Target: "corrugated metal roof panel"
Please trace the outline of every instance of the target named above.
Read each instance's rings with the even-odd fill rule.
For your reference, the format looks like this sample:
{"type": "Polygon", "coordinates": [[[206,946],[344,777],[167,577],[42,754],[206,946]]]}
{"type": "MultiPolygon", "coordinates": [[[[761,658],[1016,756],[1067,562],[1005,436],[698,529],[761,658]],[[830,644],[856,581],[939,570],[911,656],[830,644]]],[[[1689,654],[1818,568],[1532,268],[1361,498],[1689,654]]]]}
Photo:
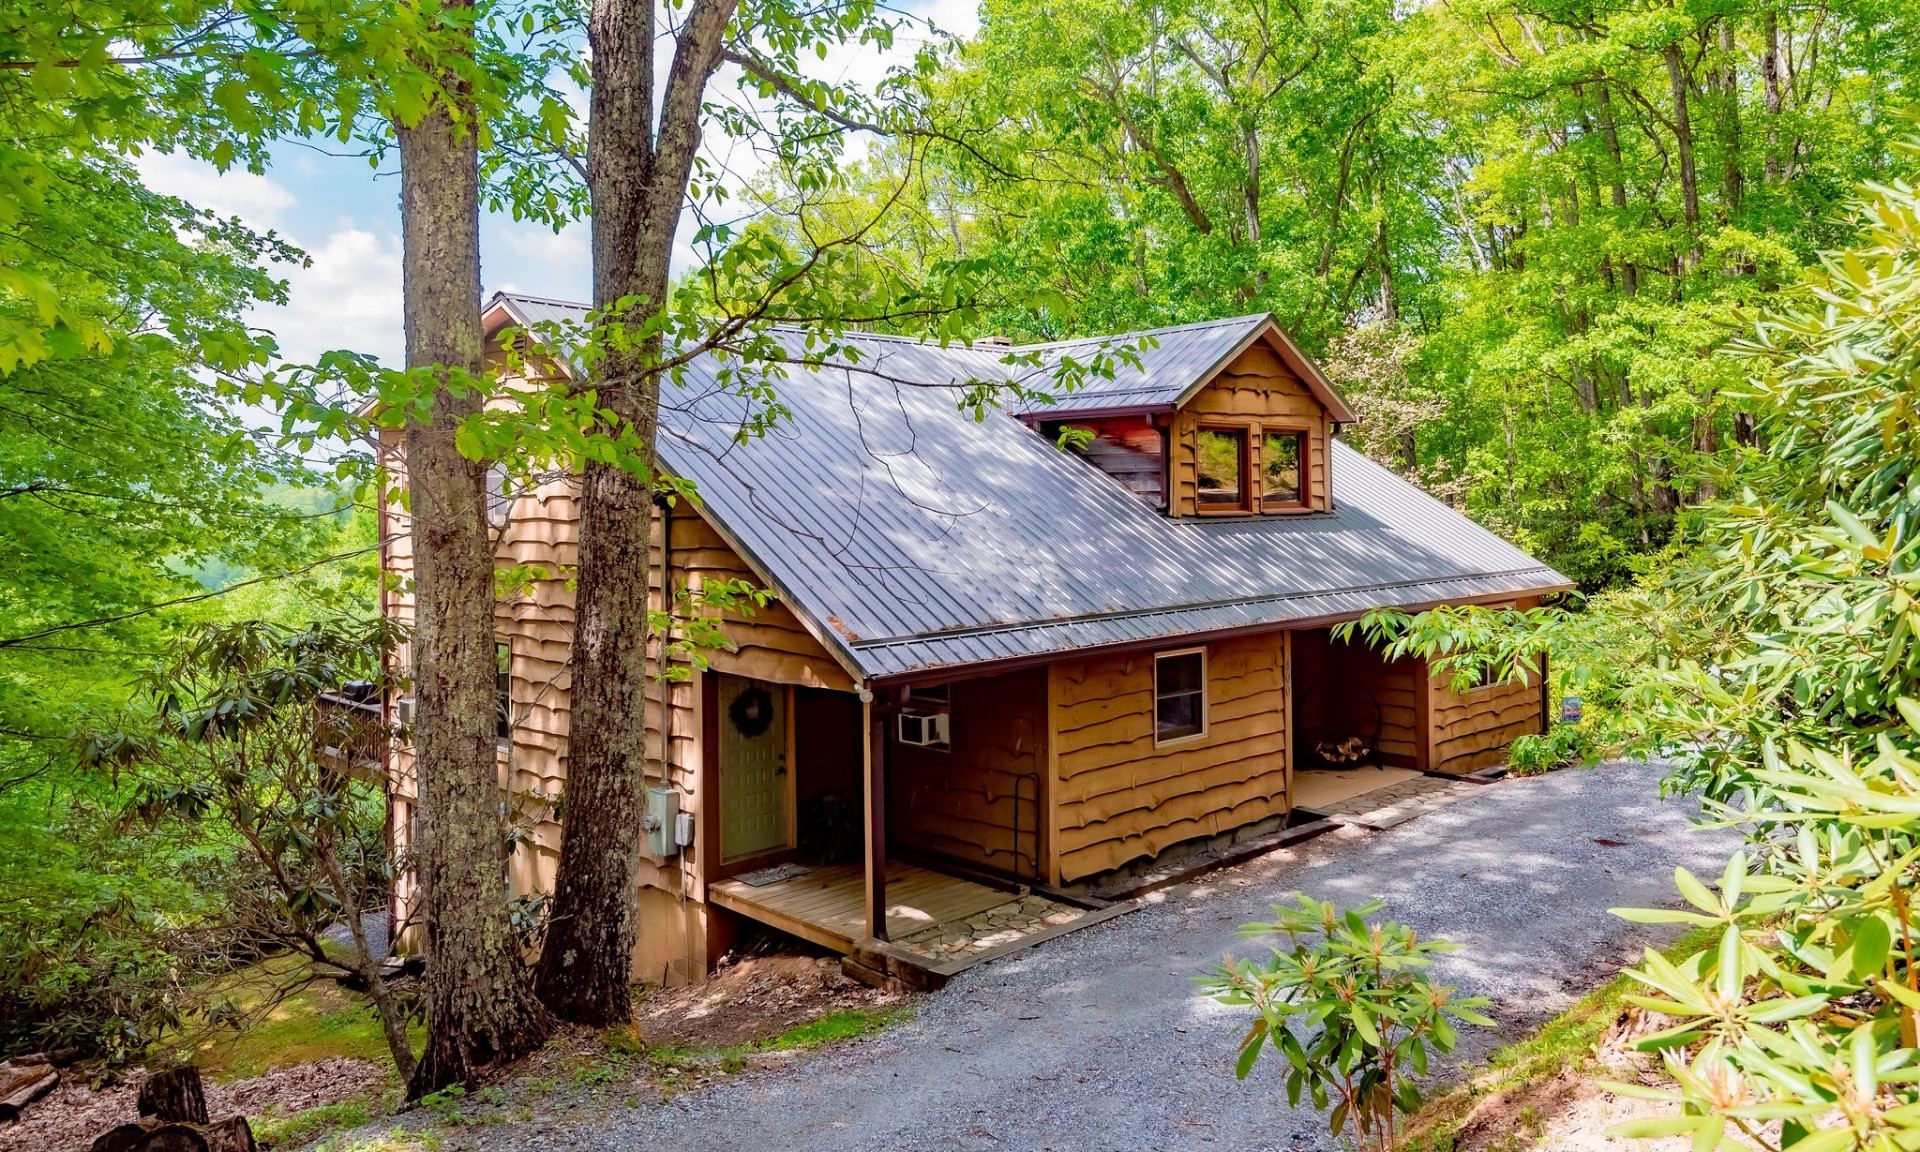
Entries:
{"type": "Polygon", "coordinates": [[[1015,406],[1020,412],[1067,412],[1151,404],[1172,406],[1191,385],[1208,375],[1233,350],[1257,333],[1271,318],[1265,313],[1105,337],[1085,338],[1019,347],[1018,353],[1039,352],[1043,363],[1053,365],[1069,355],[1084,364],[1102,351],[1103,344],[1113,372],[1112,377],[1084,374],[1076,390],[1058,392],[1051,401],[1035,401],[1015,406]],[[1137,346],[1142,337],[1152,337],[1156,346],[1142,349],[1137,346]],[[1138,364],[1126,363],[1123,352],[1137,358],[1138,364]]]}
{"type": "MultiPolygon", "coordinates": [[[[964,386],[1000,366],[1001,349],[932,346],[898,339],[852,337],[859,363],[828,368],[789,363],[773,386],[787,414],[762,438],[737,439],[751,402],[721,383],[721,365],[711,356],[697,360],[664,399],[660,458],[674,473],[693,481],[712,518],[818,633],[864,675],[878,676],[1359,612],[1374,608],[1566,586],[1566,579],[1336,440],[1330,457],[1334,513],[1205,521],[1168,519],[1002,411],[978,420],[958,407],[964,386]]],[[[785,332],[789,357],[804,357],[804,335],[785,332]]],[[[1201,353],[1173,340],[1177,355],[1197,359],[1201,353]]]]}

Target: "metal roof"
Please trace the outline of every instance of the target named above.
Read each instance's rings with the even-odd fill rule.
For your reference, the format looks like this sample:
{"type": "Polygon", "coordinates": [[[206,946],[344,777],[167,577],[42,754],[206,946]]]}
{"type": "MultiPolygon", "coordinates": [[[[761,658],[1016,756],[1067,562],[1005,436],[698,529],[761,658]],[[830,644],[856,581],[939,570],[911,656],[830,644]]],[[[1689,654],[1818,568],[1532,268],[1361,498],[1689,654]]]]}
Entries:
{"type": "MultiPolygon", "coordinates": [[[[670,471],[694,482],[710,520],[857,677],[892,677],[969,664],[1040,657],[1084,648],[1352,615],[1370,608],[1569,588],[1567,579],[1335,439],[1330,456],[1335,512],[1225,520],[1169,519],[1001,410],[978,420],[957,406],[963,385],[999,364],[1005,349],[938,346],[900,339],[851,337],[862,355],[856,367],[787,367],[772,386],[787,414],[762,438],[736,437],[751,403],[720,383],[721,362],[702,356],[664,398],[659,454],[670,471]]],[[[803,354],[804,333],[781,332],[791,357],[803,354]]]]}

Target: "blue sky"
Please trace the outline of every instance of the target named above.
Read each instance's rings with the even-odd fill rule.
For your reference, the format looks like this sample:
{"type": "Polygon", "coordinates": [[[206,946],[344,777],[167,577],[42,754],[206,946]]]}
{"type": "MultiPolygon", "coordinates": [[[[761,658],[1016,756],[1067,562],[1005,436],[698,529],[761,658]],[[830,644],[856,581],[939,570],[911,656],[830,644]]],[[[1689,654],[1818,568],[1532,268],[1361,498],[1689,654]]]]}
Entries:
{"type": "MultiPolygon", "coordinates": [[[[276,147],[269,171],[258,175],[242,171],[218,172],[207,164],[181,156],[147,155],[138,164],[152,188],[277,233],[309,254],[310,267],[280,266],[276,271],[288,281],[291,299],[286,307],[256,310],[249,321],[274,333],[287,360],[308,362],[323,351],[340,347],[374,354],[392,366],[401,363],[403,353],[397,169],[390,163],[375,172],[362,157],[330,155],[320,147],[290,142],[276,147]]],[[[482,221],[483,292],[506,290],[567,299],[585,299],[590,292],[589,225],[578,222],[559,232],[492,214],[482,221]]],[[[888,65],[906,58],[923,37],[902,36],[891,54],[851,49],[831,53],[813,74],[840,83],[865,84],[878,79],[888,65]]],[[[968,36],[978,26],[974,0],[919,0],[904,7],[944,31],[968,36]]],[[[739,176],[751,175],[751,157],[719,156],[739,176]]],[[[714,78],[713,93],[733,93],[735,77],[726,71],[714,78]]]]}

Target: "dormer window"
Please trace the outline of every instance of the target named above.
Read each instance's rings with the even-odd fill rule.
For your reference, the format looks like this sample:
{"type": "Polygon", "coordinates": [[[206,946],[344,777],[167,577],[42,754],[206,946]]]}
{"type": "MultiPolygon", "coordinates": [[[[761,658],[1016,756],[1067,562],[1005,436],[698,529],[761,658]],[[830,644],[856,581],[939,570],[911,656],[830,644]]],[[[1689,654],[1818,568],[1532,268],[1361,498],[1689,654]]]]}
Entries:
{"type": "Polygon", "coordinates": [[[1306,494],[1303,465],[1306,454],[1306,433],[1298,431],[1265,432],[1262,439],[1261,465],[1262,477],[1262,506],[1265,511],[1280,511],[1297,509],[1305,506],[1306,494]]]}
{"type": "Polygon", "coordinates": [[[1198,505],[1201,512],[1227,512],[1246,511],[1248,507],[1247,458],[1247,434],[1244,429],[1202,427],[1198,433],[1198,505]]]}

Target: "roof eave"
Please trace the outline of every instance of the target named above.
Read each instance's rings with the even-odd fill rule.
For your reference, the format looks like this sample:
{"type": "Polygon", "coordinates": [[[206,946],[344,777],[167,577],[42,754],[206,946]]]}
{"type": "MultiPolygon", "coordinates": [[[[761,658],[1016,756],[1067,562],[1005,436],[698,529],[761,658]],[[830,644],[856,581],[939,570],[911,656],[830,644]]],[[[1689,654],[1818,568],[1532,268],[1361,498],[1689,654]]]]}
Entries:
{"type": "Polygon", "coordinates": [[[1175,409],[1175,404],[1164,402],[1159,403],[1122,405],[1074,409],[1064,408],[1039,409],[1016,413],[1015,418],[1030,425],[1049,420],[1096,419],[1135,415],[1152,415],[1168,413],[1175,409]]]}
{"type": "MultiPolygon", "coordinates": [[[[872,676],[870,683],[875,688],[906,686],[996,675],[1068,660],[1205,643],[1223,639],[1330,626],[1361,618],[1367,610],[1362,610],[1212,629],[1147,638],[1067,648],[980,661],[935,666],[911,671],[872,676]]],[[[1556,571],[1559,582],[1461,597],[1449,597],[1394,606],[1413,614],[1442,606],[1492,603],[1523,596],[1555,594],[1574,590],[1577,586],[1556,571]]]]}

